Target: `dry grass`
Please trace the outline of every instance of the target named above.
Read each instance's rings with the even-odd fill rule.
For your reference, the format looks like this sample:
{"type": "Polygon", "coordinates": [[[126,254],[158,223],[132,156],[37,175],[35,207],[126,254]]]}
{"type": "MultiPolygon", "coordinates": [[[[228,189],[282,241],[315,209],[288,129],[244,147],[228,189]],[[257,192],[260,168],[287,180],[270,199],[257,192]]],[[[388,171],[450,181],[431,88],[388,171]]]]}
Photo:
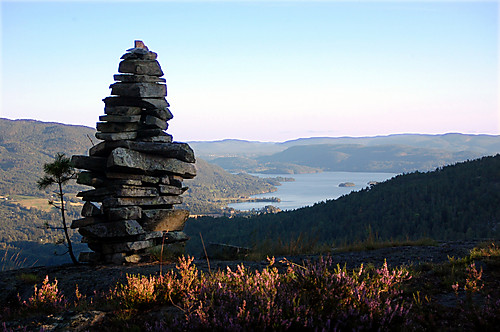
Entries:
{"type": "MultiPolygon", "coordinates": [[[[31,196],[17,195],[9,196],[11,202],[19,205],[25,208],[29,209],[33,208],[47,212],[52,211],[52,206],[48,204],[48,198],[42,198],[31,196]]],[[[79,202],[67,202],[68,205],[79,207],[83,206],[83,203],[79,202]]],[[[61,201],[54,201],[54,203],[59,204],[61,201]]]]}
{"type": "Polygon", "coordinates": [[[257,261],[265,259],[266,257],[279,256],[293,256],[298,255],[321,254],[327,253],[331,251],[331,246],[323,243],[320,243],[315,239],[308,237],[301,233],[297,238],[286,241],[280,238],[277,240],[266,239],[255,244],[246,259],[257,261]]]}
{"type": "Polygon", "coordinates": [[[416,240],[386,240],[384,241],[373,238],[369,238],[365,240],[345,245],[335,248],[335,252],[344,252],[361,251],[374,250],[384,248],[396,247],[407,246],[435,246],[439,243],[432,239],[428,238],[424,238],[416,240]]]}

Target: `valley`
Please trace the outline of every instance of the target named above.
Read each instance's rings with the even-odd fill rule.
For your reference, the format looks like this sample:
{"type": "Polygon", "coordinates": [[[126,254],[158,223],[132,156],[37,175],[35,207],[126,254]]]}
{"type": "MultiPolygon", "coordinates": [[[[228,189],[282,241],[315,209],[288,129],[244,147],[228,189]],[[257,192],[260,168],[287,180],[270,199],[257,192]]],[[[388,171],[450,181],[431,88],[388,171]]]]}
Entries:
{"type": "MultiPolygon", "coordinates": [[[[250,246],[254,246],[268,239],[279,238],[283,241],[292,241],[304,233],[309,240],[329,244],[363,240],[368,225],[381,239],[426,236],[432,236],[441,239],[457,239],[495,236],[495,224],[500,218],[490,206],[496,206],[498,197],[492,189],[497,180],[490,164],[495,162],[496,158],[484,159],[468,166],[466,161],[500,152],[500,136],[447,134],[443,135],[397,135],[361,138],[311,138],[279,143],[230,140],[207,142],[191,142],[197,157],[198,177],[184,182],[190,188],[184,195],[183,206],[199,218],[188,221],[185,229],[192,237],[187,250],[199,254],[198,234],[202,232],[208,241],[250,246]],[[243,219],[236,218],[239,213],[231,203],[250,204],[255,200],[265,200],[262,206],[287,203],[276,192],[277,188],[303,176],[318,176],[345,169],[349,172],[367,171],[376,174],[400,174],[390,181],[365,188],[370,181],[378,182],[383,179],[369,178],[361,182],[343,178],[334,185],[338,188],[360,191],[333,200],[334,196],[315,199],[309,203],[313,207],[281,212],[257,216],[247,213],[243,219]],[[467,169],[467,172],[454,172],[448,165],[461,163],[457,169],[467,169]],[[253,176],[247,173],[256,170],[272,174],[253,176]],[[467,198],[467,204],[459,197],[449,195],[458,192],[467,198]],[[354,183],[355,187],[338,187],[339,183],[354,183]],[[243,233],[252,234],[245,242],[241,241],[243,233]],[[470,175],[484,168],[488,167],[479,175],[470,175]],[[382,190],[385,194],[381,196],[374,195],[382,190]],[[233,218],[208,218],[225,216],[233,218]]],[[[60,216],[45,204],[53,192],[37,190],[36,181],[43,174],[42,165],[50,161],[54,154],[61,151],[69,154],[83,154],[97,141],[88,139],[96,132],[92,128],[27,120],[14,120],[0,119],[0,197],[0,215],[3,246],[21,249],[31,243],[56,243],[60,235],[44,227],[45,223],[56,225],[60,216]]],[[[78,219],[82,201],[74,195],[84,187],[71,183],[66,188],[70,218],[78,219]]],[[[58,264],[65,261],[65,257],[53,256],[53,248],[45,249],[41,247],[36,253],[45,257],[43,261],[58,264]]],[[[73,231],[72,236],[79,243],[79,235],[73,231]]],[[[306,195],[314,197],[313,191],[306,195]]]]}

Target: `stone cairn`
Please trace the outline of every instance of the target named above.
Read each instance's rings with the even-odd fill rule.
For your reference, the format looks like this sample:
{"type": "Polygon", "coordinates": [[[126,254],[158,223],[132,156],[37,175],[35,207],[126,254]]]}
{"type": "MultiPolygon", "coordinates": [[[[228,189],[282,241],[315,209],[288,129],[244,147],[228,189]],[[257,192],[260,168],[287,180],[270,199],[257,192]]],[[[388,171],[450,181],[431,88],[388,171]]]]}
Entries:
{"type": "Polygon", "coordinates": [[[182,231],[189,214],[188,210],[174,209],[174,205],[182,203],[180,195],[188,189],[182,185],[183,179],[190,179],[196,176],[194,151],[185,143],[172,142],[172,136],[165,132],[168,126],[167,121],[173,117],[169,110],[169,105],[165,98],[167,94],[163,72],[157,60],[157,54],[148,50],[142,41],[135,41],[135,46],[122,56],[118,69],[119,74],[114,75],[115,83],[110,86],[112,96],[103,99],[105,104],[104,115],[99,117],[95,136],[103,141],[89,149],[89,156],[72,156],[73,166],[83,170],[78,174],[77,183],[95,187],[77,194],[85,202],[81,213],[83,218],[73,221],[70,228],[77,229],[92,252],[82,252],[79,257],[81,262],[110,263],[135,263],[149,260],[151,248],[164,249],[163,255],[182,252],[184,243],[189,238],[182,231]]]}

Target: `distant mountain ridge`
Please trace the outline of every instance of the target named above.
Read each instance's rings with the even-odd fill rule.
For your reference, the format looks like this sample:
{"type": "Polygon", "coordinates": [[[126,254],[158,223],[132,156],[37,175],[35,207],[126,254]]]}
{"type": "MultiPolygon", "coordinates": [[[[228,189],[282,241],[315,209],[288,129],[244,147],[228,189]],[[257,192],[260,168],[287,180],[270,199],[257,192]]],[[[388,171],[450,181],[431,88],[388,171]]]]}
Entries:
{"type": "Polygon", "coordinates": [[[367,146],[382,145],[401,145],[422,148],[426,148],[441,149],[454,152],[465,151],[477,152],[486,155],[493,155],[500,152],[500,135],[475,134],[447,133],[445,134],[396,134],[381,136],[353,137],[319,137],[301,138],[280,142],[267,142],[251,141],[235,139],[228,139],[213,141],[190,141],[189,143],[200,156],[204,156],[210,159],[215,156],[256,156],[267,155],[283,151],[291,146],[306,145],[329,144],[335,145],[348,144],[359,144],[367,146]]]}
{"type": "Polygon", "coordinates": [[[400,173],[418,170],[423,171],[431,170],[441,166],[481,157],[482,153],[470,151],[460,151],[456,152],[431,148],[423,148],[401,145],[377,145],[369,146],[358,144],[343,144],[339,145],[323,144],[301,145],[293,146],[281,152],[268,156],[262,156],[257,158],[260,162],[269,163],[274,163],[278,162],[294,164],[318,168],[325,171],[376,172],[387,172],[400,173]]]}
{"type": "Polygon", "coordinates": [[[468,160],[500,153],[500,136],[492,135],[477,135],[450,133],[441,135],[415,134],[403,134],[369,137],[324,137],[302,138],[279,143],[275,142],[261,142],[237,140],[227,140],[208,142],[192,142],[191,144],[197,154],[231,172],[245,171],[251,173],[308,173],[322,171],[398,172],[426,171],[447,165],[468,160]]]}
{"type": "Polygon", "coordinates": [[[323,137],[301,138],[284,142],[283,145],[288,146],[320,144],[360,144],[368,146],[379,145],[401,145],[424,148],[442,149],[455,152],[468,150],[482,153],[490,155],[500,152],[500,135],[476,134],[446,133],[444,134],[394,134],[382,136],[360,137],[323,137]]]}

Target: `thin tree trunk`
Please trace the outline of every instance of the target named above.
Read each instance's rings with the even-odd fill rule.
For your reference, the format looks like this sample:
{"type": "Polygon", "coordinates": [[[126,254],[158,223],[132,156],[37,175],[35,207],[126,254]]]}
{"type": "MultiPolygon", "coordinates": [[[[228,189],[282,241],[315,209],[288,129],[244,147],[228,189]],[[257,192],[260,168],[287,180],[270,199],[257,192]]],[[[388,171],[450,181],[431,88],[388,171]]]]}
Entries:
{"type": "Polygon", "coordinates": [[[68,246],[68,251],[72,261],[75,265],[76,265],[80,264],[74,255],[71,241],[68,232],[65,216],[65,207],[61,181],[60,183],[59,181],[59,185],[61,204],[61,208],[63,227],[66,239],[68,246]]]}

